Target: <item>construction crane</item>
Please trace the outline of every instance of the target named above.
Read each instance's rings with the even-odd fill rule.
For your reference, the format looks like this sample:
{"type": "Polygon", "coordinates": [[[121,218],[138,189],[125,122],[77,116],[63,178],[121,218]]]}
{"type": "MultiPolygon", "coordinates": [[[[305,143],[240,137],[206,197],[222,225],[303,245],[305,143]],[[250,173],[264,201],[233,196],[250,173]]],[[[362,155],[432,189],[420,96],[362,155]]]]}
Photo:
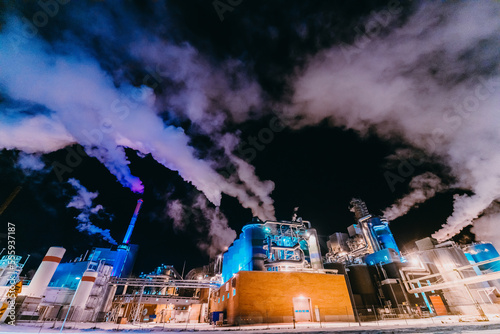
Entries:
{"type": "Polygon", "coordinates": [[[9,196],[0,207],[0,215],[4,214],[3,213],[22,189],[22,186],[17,186],[12,192],[9,196]]]}

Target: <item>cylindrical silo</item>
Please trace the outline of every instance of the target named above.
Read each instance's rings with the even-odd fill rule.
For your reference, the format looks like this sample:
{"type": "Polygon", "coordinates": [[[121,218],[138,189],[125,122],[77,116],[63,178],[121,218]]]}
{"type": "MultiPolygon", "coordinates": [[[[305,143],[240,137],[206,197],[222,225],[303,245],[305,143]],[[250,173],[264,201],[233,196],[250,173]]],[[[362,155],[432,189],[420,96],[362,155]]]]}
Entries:
{"type": "Polygon", "coordinates": [[[310,257],[311,267],[315,269],[323,269],[322,257],[321,256],[319,242],[316,230],[314,229],[309,229],[305,231],[307,232],[309,236],[308,241],[309,251],[310,257]]]}
{"type": "Polygon", "coordinates": [[[92,271],[85,271],[82,277],[78,287],[75,294],[73,301],[73,307],[78,308],[84,308],[86,304],[91,291],[94,284],[99,273],[92,271]]]}
{"type": "Polygon", "coordinates": [[[225,282],[231,278],[233,274],[232,267],[232,249],[230,246],[227,251],[223,254],[222,276],[224,282],[225,282]]]}
{"type": "Polygon", "coordinates": [[[249,241],[249,246],[251,246],[251,270],[256,271],[265,271],[264,262],[266,256],[264,248],[264,244],[265,236],[262,224],[249,224],[244,226],[242,230],[246,235],[246,237],[249,241]]]}
{"type": "Polygon", "coordinates": [[[65,252],[65,248],[59,247],[51,247],[47,252],[35,274],[32,279],[31,282],[26,290],[26,295],[33,297],[43,297],[46,289],[62,258],[65,252]]]}
{"type": "MultiPolygon", "coordinates": [[[[476,263],[497,258],[500,256],[498,252],[495,248],[491,243],[477,243],[479,244],[474,244],[470,246],[465,251],[470,254],[476,263]]],[[[500,261],[496,261],[483,265],[479,266],[479,269],[483,271],[487,270],[492,271],[500,271],[500,261]]]]}

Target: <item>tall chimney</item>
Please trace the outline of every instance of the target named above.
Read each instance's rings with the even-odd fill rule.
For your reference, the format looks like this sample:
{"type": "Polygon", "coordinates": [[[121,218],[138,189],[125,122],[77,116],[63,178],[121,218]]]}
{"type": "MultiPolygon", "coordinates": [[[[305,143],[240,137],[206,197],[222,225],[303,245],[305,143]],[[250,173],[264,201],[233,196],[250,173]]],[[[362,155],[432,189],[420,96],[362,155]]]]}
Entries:
{"type": "Polygon", "coordinates": [[[131,235],[133,231],[137,217],[143,201],[144,200],[140,199],[137,202],[137,203],[133,216],[131,220],[128,228],[122,243],[124,244],[128,244],[130,240],[131,235]]]}

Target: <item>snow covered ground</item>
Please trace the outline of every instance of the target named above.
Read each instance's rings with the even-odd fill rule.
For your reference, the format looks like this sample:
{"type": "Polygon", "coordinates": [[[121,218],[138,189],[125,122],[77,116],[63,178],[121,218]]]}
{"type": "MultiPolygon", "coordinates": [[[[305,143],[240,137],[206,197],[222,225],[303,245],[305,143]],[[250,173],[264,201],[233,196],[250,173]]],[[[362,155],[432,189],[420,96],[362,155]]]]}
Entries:
{"type": "MultiPolygon", "coordinates": [[[[183,332],[212,333],[228,332],[235,333],[324,333],[339,333],[356,334],[360,333],[377,334],[393,334],[402,333],[406,334],[421,333],[452,333],[477,334],[482,333],[487,334],[500,333],[500,316],[490,316],[490,321],[486,322],[468,321],[466,319],[455,316],[444,316],[427,319],[396,320],[361,323],[361,327],[359,323],[322,323],[320,328],[320,323],[299,323],[294,330],[292,324],[251,325],[238,327],[214,327],[207,324],[164,324],[155,324],[119,325],[111,323],[98,323],[96,330],[93,323],[66,323],[63,333],[76,333],[109,334],[114,332],[135,333],[159,333],[166,332],[170,333],[183,332]]],[[[62,322],[58,322],[54,329],[54,322],[42,324],[38,323],[25,323],[14,326],[0,325],[0,334],[7,333],[59,333],[62,322]]]]}

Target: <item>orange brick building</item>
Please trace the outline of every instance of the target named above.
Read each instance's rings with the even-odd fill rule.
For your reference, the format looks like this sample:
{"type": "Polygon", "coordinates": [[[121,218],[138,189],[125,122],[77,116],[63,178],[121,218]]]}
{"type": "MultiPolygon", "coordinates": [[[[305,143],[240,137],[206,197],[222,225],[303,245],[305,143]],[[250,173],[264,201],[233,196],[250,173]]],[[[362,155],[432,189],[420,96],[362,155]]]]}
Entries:
{"type": "Polygon", "coordinates": [[[317,273],[292,272],[253,271],[240,271],[224,284],[212,295],[210,308],[212,312],[224,312],[224,318],[230,324],[291,322],[294,320],[298,322],[311,322],[354,321],[354,316],[345,279],[343,275],[317,273]]]}

